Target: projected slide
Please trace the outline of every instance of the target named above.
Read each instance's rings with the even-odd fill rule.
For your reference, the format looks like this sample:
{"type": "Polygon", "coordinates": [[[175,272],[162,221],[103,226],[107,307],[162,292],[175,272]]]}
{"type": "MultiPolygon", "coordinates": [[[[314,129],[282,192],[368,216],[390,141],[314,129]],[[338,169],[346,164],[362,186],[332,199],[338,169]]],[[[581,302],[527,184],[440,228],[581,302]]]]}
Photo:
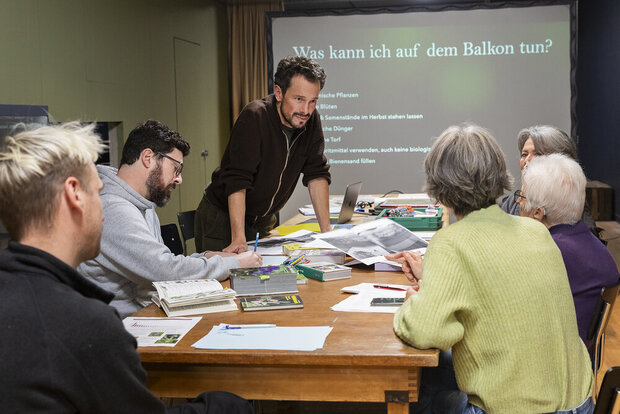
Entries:
{"type": "Polygon", "coordinates": [[[551,124],[570,131],[570,11],[568,5],[555,6],[425,12],[279,17],[271,18],[273,66],[283,57],[294,54],[308,56],[318,61],[326,70],[327,80],[318,102],[325,139],[325,152],[332,167],[332,193],[342,192],[347,183],[363,180],[363,193],[380,193],[393,189],[409,192],[420,192],[424,183],[423,160],[435,137],[449,125],[470,121],[488,127],[499,141],[507,157],[509,168],[518,181],[519,173],[516,134],[522,128],[536,124],[551,124]]]}

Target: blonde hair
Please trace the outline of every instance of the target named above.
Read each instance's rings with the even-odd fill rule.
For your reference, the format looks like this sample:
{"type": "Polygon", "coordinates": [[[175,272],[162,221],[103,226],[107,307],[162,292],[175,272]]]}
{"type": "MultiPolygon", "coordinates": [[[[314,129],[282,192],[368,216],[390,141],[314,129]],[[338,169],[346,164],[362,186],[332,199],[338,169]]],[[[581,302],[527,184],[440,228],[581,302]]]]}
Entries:
{"type": "Polygon", "coordinates": [[[87,185],[86,166],[96,161],[99,155],[105,148],[100,139],[94,132],[95,124],[83,125],[76,121],[54,126],[46,126],[28,129],[13,136],[6,136],[0,150],[0,217],[13,240],[20,240],[28,229],[34,227],[51,227],[53,218],[58,207],[62,186],[66,179],[71,176],[78,178],[82,184],[87,185]]]}
{"type": "Polygon", "coordinates": [[[523,178],[523,186],[525,199],[525,209],[529,211],[538,207],[544,208],[546,217],[550,226],[561,224],[576,224],[581,218],[585,201],[586,178],[580,166],[574,159],[562,154],[551,154],[533,158],[524,169],[523,178]]]}

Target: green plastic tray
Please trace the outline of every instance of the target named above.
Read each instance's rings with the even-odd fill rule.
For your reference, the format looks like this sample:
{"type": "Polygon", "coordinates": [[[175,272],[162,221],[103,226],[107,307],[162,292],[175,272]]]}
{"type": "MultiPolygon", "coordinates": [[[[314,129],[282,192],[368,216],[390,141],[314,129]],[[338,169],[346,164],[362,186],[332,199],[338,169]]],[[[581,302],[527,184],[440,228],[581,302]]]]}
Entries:
{"type": "MultiPolygon", "coordinates": [[[[437,207],[438,215],[430,217],[393,217],[385,216],[390,209],[385,208],[377,218],[387,218],[394,221],[410,230],[439,230],[442,226],[442,222],[443,208],[437,207]]],[[[414,208],[414,210],[423,212],[426,208],[414,208]]]]}

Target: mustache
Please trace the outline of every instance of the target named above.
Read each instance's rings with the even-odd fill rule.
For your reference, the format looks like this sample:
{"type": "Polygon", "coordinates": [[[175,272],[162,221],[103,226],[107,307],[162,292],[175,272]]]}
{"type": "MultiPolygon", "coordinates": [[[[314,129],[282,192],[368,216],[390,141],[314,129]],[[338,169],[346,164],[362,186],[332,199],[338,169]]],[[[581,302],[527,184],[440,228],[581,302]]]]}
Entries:
{"type": "Polygon", "coordinates": [[[310,117],[310,113],[293,113],[293,116],[308,117],[310,117]]]}

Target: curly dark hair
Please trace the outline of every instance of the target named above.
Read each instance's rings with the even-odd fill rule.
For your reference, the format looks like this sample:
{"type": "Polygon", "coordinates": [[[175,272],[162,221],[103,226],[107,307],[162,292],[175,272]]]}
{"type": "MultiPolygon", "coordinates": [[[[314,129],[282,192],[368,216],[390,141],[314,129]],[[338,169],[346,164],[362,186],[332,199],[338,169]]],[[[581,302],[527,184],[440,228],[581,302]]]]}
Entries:
{"type": "Polygon", "coordinates": [[[153,152],[167,154],[171,152],[176,148],[182,152],[184,157],[188,155],[190,150],[190,144],[177,132],[172,130],[162,123],[155,120],[148,120],[131,131],[124,146],[120,163],[121,166],[125,164],[130,165],[134,163],[139,157],[142,151],[147,148],[151,149],[153,152]]]}
{"type": "Polygon", "coordinates": [[[320,82],[320,90],[324,87],[326,76],[322,67],[316,62],[309,58],[301,56],[288,56],[279,62],[274,78],[274,83],[279,86],[284,95],[286,91],[289,88],[292,77],[296,75],[302,75],[310,82],[320,82]]]}

